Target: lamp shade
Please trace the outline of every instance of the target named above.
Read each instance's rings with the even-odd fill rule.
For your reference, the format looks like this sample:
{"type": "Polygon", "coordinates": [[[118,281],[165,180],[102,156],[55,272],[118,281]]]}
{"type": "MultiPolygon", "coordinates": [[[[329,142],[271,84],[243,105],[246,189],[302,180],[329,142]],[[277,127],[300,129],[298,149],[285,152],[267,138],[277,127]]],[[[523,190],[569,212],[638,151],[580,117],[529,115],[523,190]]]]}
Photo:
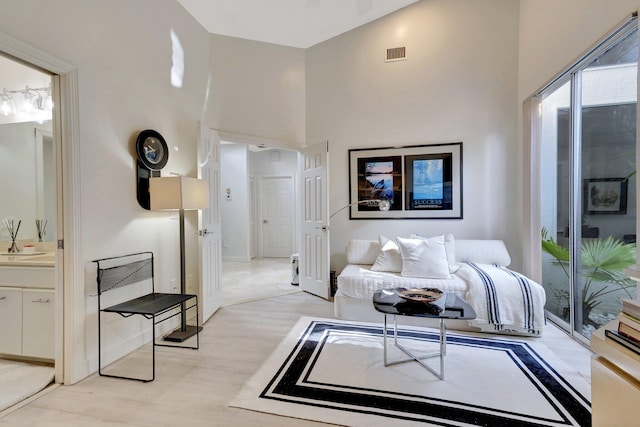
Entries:
{"type": "Polygon", "coordinates": [[[209,208],[209,187],[207,181],[189,177],[179,176],[174,176],[170,177],[164,177],[150,178],[149,182],[150,202],[150,208],[153,210],[172,210],[176,209],[191,210],[204,209],[209,208]]]}

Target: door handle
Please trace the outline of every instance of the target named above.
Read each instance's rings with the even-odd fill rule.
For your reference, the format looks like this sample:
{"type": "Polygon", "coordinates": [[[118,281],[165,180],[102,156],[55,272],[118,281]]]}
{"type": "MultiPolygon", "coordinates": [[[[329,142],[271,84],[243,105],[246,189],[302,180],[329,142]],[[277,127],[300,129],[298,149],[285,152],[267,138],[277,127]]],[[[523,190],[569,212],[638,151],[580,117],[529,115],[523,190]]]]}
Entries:
{"type": "Polygon", "coordinates": [[[41,299],[33,300],[31,301],[34,303],[49,303],[50,301],[50,299],[46,299],[40,298],[41,299]]]}
{"type": "Polygon", "coordinates": [[[316,226],[318,227],[314,227],[318,230],[326,231],[328,230],[328,226],[316,226]]]}
{"type": "Polygon", "coordinates": [[[214,234],[214,231],[206,230],[208,229],[202,229],[204,230],[199,230],[198,235],[202,237],[203,236],[211,234],[214,234]]]}

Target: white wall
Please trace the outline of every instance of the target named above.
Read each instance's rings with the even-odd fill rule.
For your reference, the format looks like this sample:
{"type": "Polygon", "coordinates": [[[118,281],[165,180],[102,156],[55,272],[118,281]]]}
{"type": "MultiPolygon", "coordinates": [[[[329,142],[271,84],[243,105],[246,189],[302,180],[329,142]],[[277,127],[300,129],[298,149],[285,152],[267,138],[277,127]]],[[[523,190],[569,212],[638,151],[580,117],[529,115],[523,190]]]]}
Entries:
{"type": "Polygon", "coordinates": [[[207,121],[214,128],[222,131],[238,133],[263,140],[268,139],[277,141],[279,146],[299,148],[305,140],[305,58],[303,49],[294,48],[211,34],[210,69],[211,87],[207,112],[207,121]]]}
{"type": "Polygon", "coordinates": [[[391,236],[406,235],[415,232],[427,235],[451,232],[460,238],[487,238],[504,239],[512,254],[514,268],[519,266],[521,195],[516,178],[519,174],[517,124],[519,113],[517,107],[518,27],[519,3],[509,0],[475,1],[432,0],[419,2],[400,11],[307,50],[307,142],[312,143],[328,139],[330,155],[330,211],[335,211],[349,202],[347,149],[398,146],[463,141],[464,220],[405,220],[349,221],[347,210],[333,218],[331,225],[332,269],[340,269],[344,263],[344,249],[348,238],[376,238],[381,233],[391,236]],[[385,48],[407,45],[407,61],[383,63],[385,48]]]}
{"type": "Polygon", "coordinates": [[[250,209],[248,173],[248,150],[246,144],[224,144],[220,146],[221,172],[221,198],[219,202],[221,206],[223,261],[249,261],[250,257],[249,245],[250,241],[250,209]],[[226,200],[226,192],[228,188],[231,192],[231,200],[226,200]]]}
{"type": "Polygon", "coordinates": [[[266,175],[293,175],[298,173],[298,152],[290,150],[272,149],[268,150],[255,152],[250,152],[250,163],[251,167],[250,174],[255,177],[266,175]]]}

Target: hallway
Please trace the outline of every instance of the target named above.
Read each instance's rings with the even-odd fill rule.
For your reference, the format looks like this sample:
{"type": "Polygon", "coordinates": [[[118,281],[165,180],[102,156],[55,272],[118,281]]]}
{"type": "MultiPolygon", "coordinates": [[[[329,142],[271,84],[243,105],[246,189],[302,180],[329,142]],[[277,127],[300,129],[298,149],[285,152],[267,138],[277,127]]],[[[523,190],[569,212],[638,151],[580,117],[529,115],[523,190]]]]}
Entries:
{"type": "Polygon", "coordinates": [[[291,285],[291,270],[289,258],[255,258],[248,262],[222,262],[222,279],[223,307],[251,301],[294,293],[301,292],[298,286],[291,285]]]}

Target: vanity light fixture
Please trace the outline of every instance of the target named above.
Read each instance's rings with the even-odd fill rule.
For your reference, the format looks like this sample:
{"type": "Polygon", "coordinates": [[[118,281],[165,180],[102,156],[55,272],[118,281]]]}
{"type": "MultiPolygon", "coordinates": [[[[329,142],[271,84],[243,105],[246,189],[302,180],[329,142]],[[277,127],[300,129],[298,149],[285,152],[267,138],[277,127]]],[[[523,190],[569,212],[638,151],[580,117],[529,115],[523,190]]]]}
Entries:
{"type": "Polygon", "coordinates": [[[8,90],[4,88],[2,93],[0,93],[0,113],[6,116],[19,113],[30,114],[45,112],[51,113],[53,106],[50,87],[35,88],[31,88],[27,85],[24,90],[8,90]],[[17,100],[22,100],[22,102],[16,105],[17,100]]]}

